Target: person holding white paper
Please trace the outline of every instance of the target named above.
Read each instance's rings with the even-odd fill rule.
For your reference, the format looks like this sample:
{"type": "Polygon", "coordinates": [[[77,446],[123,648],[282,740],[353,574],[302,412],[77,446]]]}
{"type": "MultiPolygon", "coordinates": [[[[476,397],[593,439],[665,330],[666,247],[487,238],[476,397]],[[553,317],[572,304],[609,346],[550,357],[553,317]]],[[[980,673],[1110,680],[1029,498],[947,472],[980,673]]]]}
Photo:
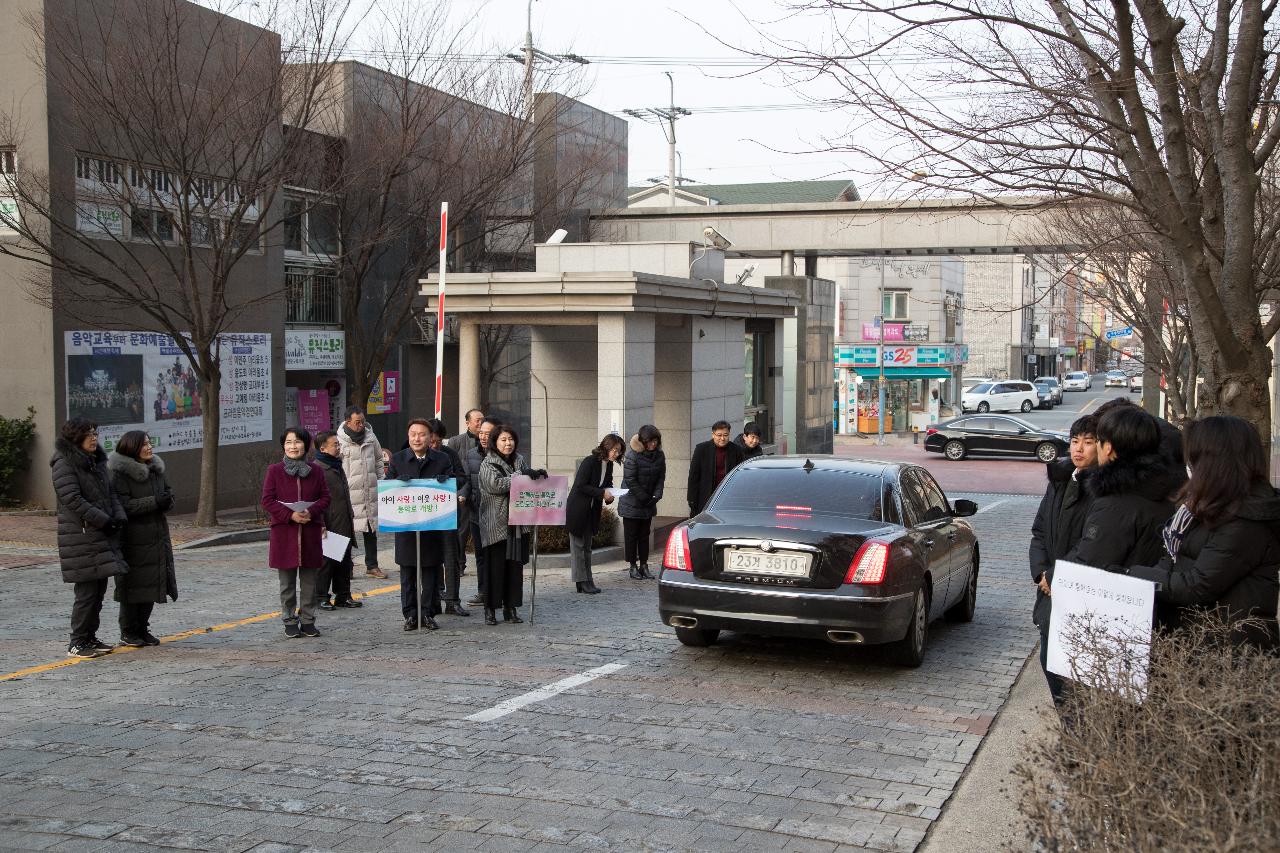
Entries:
{"type": "Polygon", "coordinates": [[[278,574],[282,616],[286,637],[320,637],[315,621],[317,575],[323,563],[322,542],[324,515],[330,501],[330,494],[321,467],[305,459],[311,444],[310,432],[300,427],[289,427],[279,436],[285,459],[268,467],[264,482],[261,503],[271,520],[268,563],[278,574]],[[305,509],[292,509],[287,503],[309,502],[305,509]]]}
{"type": "Polygon", "coordinates": [[[609,434],[579,463],[566,503],[566,529],[569,535],[573,579],[577,593],[598,594],[601,590],[594,584],[591,564],[592,540],[599,528],[603,507],[614,502],[615,496],[612,491],[614,463],[620,461],[625,449],[623,439],[615,434],[609,434]]]}
{"type": "MultiPolygon", "coordinates": [[[[336,433],[326,431],[317,434],[315,459],[323,471],[331,500],[325,512],[325,540],[340,536],[348,540],[341,556],[334,559],[326,553],[318,580],[319,607],[323,610],[362,607],[362,602],[353,599],[351,587],[353,568],[351,540],[354,536],[354,516],[347,477],[343,469],[340,444],[336,433]],[[333,594],[330,599],[330,588],[333,594]]],[[[329,550],[327,540],[325,550],[329,550]]]]}

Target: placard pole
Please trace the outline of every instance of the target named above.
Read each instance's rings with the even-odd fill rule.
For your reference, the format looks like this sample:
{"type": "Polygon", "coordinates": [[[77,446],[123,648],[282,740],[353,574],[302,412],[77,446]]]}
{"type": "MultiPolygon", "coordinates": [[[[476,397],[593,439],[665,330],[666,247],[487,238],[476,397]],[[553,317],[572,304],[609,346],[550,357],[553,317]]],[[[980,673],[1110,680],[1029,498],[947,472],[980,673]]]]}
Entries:
{"type": "Polygon", "coordinates": [[[416,588],[417,610],[417,621],[420,630],[422,626],[422,603],[423,585],[421,561],[421,542],[420,544],[421,531],[415,531],[415,543],[416,553],[415,558],[417,583],[416,588]]]}
{"type": "Polygon", "coordinates": [[[536,604],[536,585],[537,563],[537,537],[538,525],[532,526],[532,541],[531,552],[532,572],[531,581],[530,624],[533,624],[535,618],[536,604]]]}

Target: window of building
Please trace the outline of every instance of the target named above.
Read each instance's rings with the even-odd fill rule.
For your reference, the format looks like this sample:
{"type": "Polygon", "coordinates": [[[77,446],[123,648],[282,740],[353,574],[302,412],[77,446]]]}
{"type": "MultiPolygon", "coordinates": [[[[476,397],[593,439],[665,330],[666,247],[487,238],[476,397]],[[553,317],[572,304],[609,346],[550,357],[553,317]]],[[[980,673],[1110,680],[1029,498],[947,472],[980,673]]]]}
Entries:
{"type": "Polygon", "coordinates": [[[169,213],[138,207],[134,207],[131,212],[130,223],[132,239],[153,242],[170,243],[174,241],[174,230],[172,217],[169,213]]]}
{"type": "Polygon", "coordinates": [[[338,254],[340,246],[339,236],[338,213],[336,205],[317,201],[313,198],[290,197],[285,200],[283,231],[284,249],[289,252],[326,258],[330,258],[338,254]]]}
{"type": "Polygon", "coordinates": [[[341,306],[337,275],[332,268],[291,265],[285,267],[286,323],[336,325],[341,324],[341,306]]]}
{"type": "Polygon", "coordinates": [[[909,306],[910,291],[885,291],[883,295],[882,308],[882,313],[884,321],[904,321],[910,319],[909,306]]]}
{"type": "Polygon", "coordinates": [[[0,174],[9,175],[16,174],[16,152],[13,150],[0,150],[0,174]]]}

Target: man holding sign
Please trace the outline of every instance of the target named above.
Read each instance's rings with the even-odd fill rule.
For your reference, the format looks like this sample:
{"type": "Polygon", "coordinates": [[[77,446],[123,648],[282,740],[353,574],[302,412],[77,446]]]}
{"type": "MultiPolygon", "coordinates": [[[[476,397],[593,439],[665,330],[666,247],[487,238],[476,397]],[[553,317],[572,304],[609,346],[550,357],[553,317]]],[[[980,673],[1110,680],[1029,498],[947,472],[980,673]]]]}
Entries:
{"type": "Polygon", "coordinates": [[[405,632],[420,628],[435,630],[439,627],[433,617],[440,612],[439,586],[444,557],[441,537],[448,534],[439,531],[456,529],[456,495],[451,477],[452,468],[448,455],[429,449],[429,425],[424,419],[413,419],[408,428],[408,448],[393,455],[388,468],[386,480],[379,483],[379,529],[395,531],[395,559],[400,569],[401,601],[405,632]],[[428,483],[409,481],[433,481],[428,483]]]}

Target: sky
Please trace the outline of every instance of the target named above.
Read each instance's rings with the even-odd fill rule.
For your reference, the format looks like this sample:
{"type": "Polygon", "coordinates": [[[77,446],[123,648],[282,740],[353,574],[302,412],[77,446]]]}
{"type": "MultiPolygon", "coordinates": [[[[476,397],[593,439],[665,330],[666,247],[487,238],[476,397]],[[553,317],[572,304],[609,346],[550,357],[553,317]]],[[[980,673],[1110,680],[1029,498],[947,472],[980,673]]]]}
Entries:
{"type": "MultiPolygon", "coordinates": [[[[677,122],[678,174],[702,183],[726,183],[855,178],[852,156],[823,150],[827,140],[843,138],[856,123],[847,112],[818,107],[805,100],[821,93],[812,86],[799,90],[788,87],[775,72],[747,74],[757,62],[739,52],[765,49],[766,41],[761,32],[813,41],[819,22],[789,15],[780,3],[772,0],[705,0],[675,3],[665,0],[535,0],[533,7],[534,47],[552,54],[571,52],[593,60],[585,70],[590,89],[581,99],[595,107],[621,115],[624,109],[669,105],[671,95],[666,70],[674,75],[675,103],[693,113],[677,122]]],[[[527,18],[528,0],[452,0],[454,19],[468,21],[478,38],[500,53],[522,50],[527,18]]],[[[630,183],[636,185],[667,176],[667,141],[659,125],[629,117],[630,183]]]]}

